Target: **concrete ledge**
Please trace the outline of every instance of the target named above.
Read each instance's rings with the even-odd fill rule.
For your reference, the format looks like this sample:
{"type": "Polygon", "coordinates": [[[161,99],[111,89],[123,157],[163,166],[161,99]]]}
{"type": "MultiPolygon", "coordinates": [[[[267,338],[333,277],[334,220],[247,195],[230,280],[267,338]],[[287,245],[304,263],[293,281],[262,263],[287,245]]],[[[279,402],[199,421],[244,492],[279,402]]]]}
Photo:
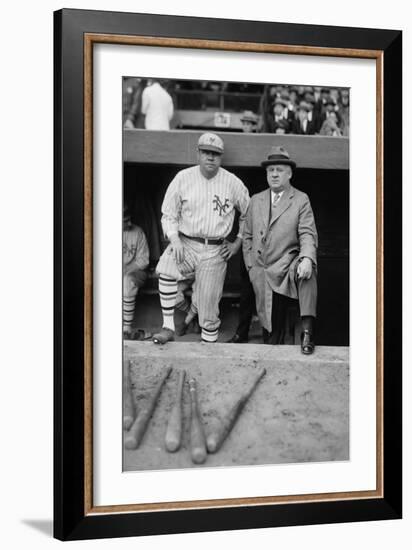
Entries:
{"type": "Polygon", "coordinates": [[[218,358],[236,362],[259,361],[272,361],[276,364],[292,363],[312,365],[320,363],[347,366],[349,361],[349,347],[317,346],[313,355],[306,356],[301,353],[299,345],[285,345],[275,346],[259,344],[231,344],[223,343],[209,344],[197,342],[172,342],[162,346],[155,345],[151,342],[140,342],[126,341],[125,346],[127,356],[132,359],[137,359],[141,356],[156,358],[164,358],[182,360],[214,359],[218,358]]]}
{"type": "Polygon", "coordinates": [[[312,356],[302,356],[299,346],[268,346],[261,344],[234,345],[230,344],[172,343],[159,347],[149,342],[126,342],[124,347],[125,365],[130,365],[130,375],[137,407],[143,407],[164,367],[172,365],[173,371],[165,385],[144,438],[138,450],[124,450],[124,470],[151,470],[204,467],[334,461],[349,460],[349,347],[318,347],[312,356]],[[168,418],[174,402],[178,370],[185,368],[188,378],[193,376],[197,380],[201,413],[206,433],[210,432],[248,386],[256,370],[262,367],[266,368],[266,374],[259,384],[227,439],[218,453],[209,455],[204,465],[198,466],[191,463],[189,438],[190,416],[190,401],[188,391],[184,392],[183,407],[184,411],[183,442],[180,451],[172,454],[165,451],[164,440],[168,418]]]}
{"type": "MultiPolygon", "coordinates": [[[[225,132],[221,134],[225,142],[225,151],[223,161],[224,167],[239,166],[260,167],[262,159],[273,145],[283,145],[288,151],[291,157],[296,160],[298,168],[327,169],[349,170],[349,139],[344,137],[313,136],[264,134],[244,134],[236,132],[225,132]]],[[[126,129],[123,134],[124,156],[124,162],[148,163],[187,166],[197,163],[197,143],[202,131],[186,130],[154,131],[135,129],[126,129]]]]}

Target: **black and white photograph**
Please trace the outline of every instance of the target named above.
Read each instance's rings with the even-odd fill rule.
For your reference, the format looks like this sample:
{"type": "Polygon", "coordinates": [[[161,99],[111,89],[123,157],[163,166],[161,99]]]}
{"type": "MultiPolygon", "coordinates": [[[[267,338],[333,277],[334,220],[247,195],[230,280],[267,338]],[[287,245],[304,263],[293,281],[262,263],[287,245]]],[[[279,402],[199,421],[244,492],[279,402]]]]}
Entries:
{"type": "Polygon", "coordinates": [[[122,83],[123,130],[123,430],[123,471],[132,471],[342,461],[350,460],[349,401],[349,177],[350,89],[309,83],[259,83],[160,79],[155,77],[125,76],[122,83]]]}

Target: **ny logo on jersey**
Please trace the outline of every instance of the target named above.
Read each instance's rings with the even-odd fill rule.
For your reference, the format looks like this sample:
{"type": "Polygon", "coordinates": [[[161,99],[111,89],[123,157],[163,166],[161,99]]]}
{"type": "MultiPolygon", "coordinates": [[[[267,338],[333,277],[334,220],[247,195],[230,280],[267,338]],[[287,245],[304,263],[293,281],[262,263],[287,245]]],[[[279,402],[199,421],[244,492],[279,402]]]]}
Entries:
{"type": "Polygon", "coordinates": [[[221,216],[226,213],[227,208],[228,209],[230,205],[229,203],[229,199],[226,198],[224,203],[223,203],[218,195],[215,195],[213,201],[214,207],[214,211],[218,211],[219,215],[221,216]]]}

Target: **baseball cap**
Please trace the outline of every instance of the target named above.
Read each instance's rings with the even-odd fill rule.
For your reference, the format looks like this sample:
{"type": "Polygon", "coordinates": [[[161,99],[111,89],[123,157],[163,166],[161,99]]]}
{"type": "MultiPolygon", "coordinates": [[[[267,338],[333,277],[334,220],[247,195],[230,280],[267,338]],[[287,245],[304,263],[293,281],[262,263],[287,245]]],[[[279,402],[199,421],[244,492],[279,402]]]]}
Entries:
{"type": "Polygon", "coordinates": [[[200,136],[198,143],[198,148],[202,150],[206,150],[213,151],[218,153],[223,154],[224,150],[224,144],[222,139],[217,135],[213,133],[205,133],[200,136]]]}

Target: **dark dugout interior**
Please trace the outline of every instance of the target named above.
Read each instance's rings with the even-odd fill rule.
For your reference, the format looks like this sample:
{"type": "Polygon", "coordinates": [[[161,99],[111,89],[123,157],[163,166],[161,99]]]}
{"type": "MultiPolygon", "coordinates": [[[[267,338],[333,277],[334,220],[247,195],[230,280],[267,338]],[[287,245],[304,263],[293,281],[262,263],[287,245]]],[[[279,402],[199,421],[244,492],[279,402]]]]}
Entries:
{"type": "MultiPolygon", "coordinates": [[[[318,311],[316,327],[316,344],[332,346],[349,345],[349,170],[310,169],[298,168],[295,172],[291,184],[308,194],[314,212],[319,238],[318,261],[318,311]]],[[[129,206],[132,216],[132,221],[143,229],[148,240],[150,251],[150,275],[143,293],[156,293],[157,283],[154,270],[159,257],[167,244],[161,229],[161,206],[166,189],[177,172],[186,166],[133,163],[124,163],[124,202],[129,206]]],[[[260,167],[232,167],[228,169],[237,175],[244,183],[252,195],[267,188],[265,173],[260,167]]],[[[225,285],[224,296],[238,299],[240,283],[239,254],[229,262],[225,285]]]]}

